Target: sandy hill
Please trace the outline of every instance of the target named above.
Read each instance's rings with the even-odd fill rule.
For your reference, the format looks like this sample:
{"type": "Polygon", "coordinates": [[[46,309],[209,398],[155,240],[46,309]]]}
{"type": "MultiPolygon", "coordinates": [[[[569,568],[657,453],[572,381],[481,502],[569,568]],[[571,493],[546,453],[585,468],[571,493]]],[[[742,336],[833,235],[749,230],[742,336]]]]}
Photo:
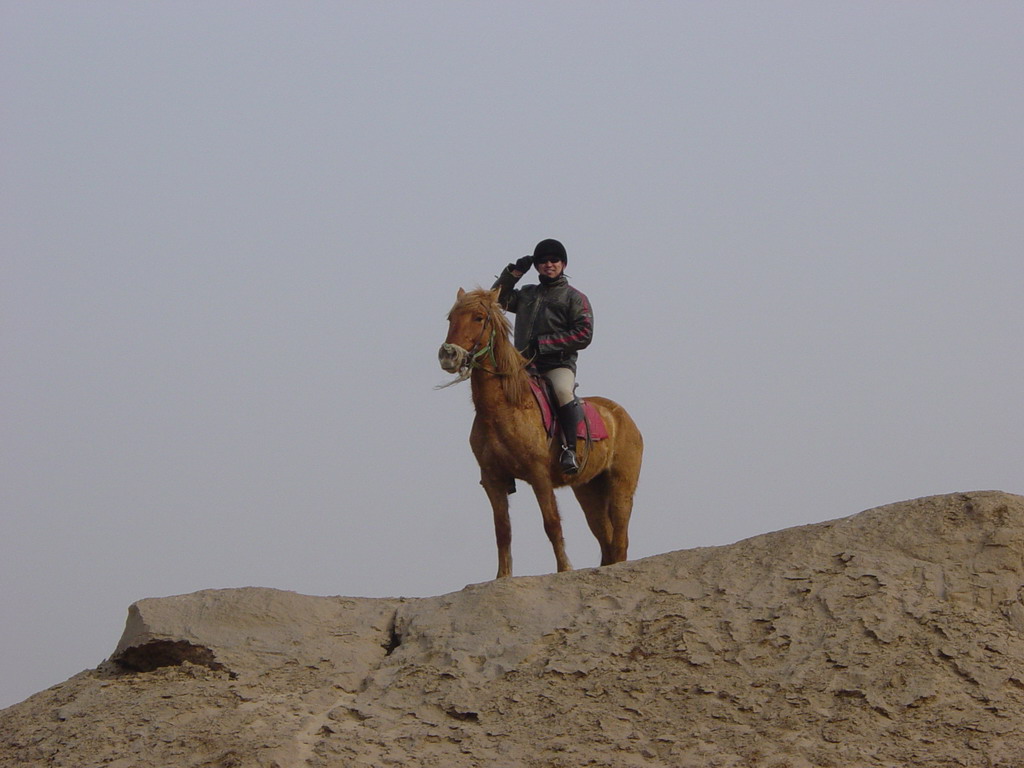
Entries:
{"type": "Polygon", "coordinates": [[[751,766],[804,768],[834,766],[1024,766],[1024,497],[997,492],[977,492],[920,499],[874,509],[847,518],[768,534],[723,547],[687,550],[605,568],[479,584],[449,595],[416,599],[313,597],[266,589],[215,590],[136,603],[111,660],[0,713],[0,766],[151,766],[196,768],[326,766],[562,767],[751,766]]]}

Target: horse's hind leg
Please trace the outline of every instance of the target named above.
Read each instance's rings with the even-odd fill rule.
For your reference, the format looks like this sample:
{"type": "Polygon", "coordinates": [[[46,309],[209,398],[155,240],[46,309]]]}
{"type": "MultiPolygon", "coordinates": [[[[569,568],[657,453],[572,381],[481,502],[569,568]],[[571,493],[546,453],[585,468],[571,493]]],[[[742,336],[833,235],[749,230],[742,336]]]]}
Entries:
{"type": "Polygon", "coordinates": [[[484,477],[480,482],[488,496],[492,509],[498,553],[498,569],[496,579],[512,576],[511,535],[511,526],[509,512],[508,492],[509,482],[508,478],[490,478],[484,477]]]}
{"type": "Polygon", "coordinates": [[[607,565],[612,563],[612,546],[613,531],[608,511],[608,479],[606,474],[602,473],[585,484],[574,485],[572,489],[585,515],[589,528],[599,543],[601,552],[601,565],[607,565]]]}
{"type": "Polygon", "coordinates": [[[633,506],[633,501],[639,475],[639,465],[634,470],[613,467],[609,475],[608,516],[612,532],[610,547],[610,562],[615,563],[627,560],[628,540],[628,528],[633,506]]]}
{"type": "Polygon", "coordinates": [[[533,485],[536,498],[542,514],[544,528],[554,551],[558,572],[571,571],[572,566],[565,551],[561,522],[553,487],[548,483],[538,482],[533,485]]]}

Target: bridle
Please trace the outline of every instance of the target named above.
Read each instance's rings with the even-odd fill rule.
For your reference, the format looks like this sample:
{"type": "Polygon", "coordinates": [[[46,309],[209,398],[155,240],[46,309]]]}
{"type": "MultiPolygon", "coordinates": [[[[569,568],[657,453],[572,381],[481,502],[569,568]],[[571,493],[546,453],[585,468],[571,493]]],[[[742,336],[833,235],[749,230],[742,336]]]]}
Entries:
{"type": "Polygon", "coordinates": [[[480,369],[486,372],[497,374],[497,363],[494,353],[494,343],[496,335],[496,329],[491,321],[491,313],[487,312],[479,334],[472,347],[467,351],[468,359],[466,366],[467,370],[480,369]],[[479,360],[486,356],[491,360],[492,370],[488,371],[479,360]],[[483,339],[488,327],[490,327],[490,336],[486,344],[483,344],[483,339]]]}
{"type": "Polygon", "coordinates": [[[493,375],[500,375],[494,350],[497,330],[492,322],[491,313],[487,311],[479,333],[472,345],[468,350],[448,342],[442,345],[442,349],[451,348],[459,350],[464,356],[458,370],[459,374],[457,378],[439,387],[446,387],[468,379],[473,370],[477,369],[493,375]],[[489,357],[491,363],[491,369],[486,368],[483,361],[489,357]],[[484,340],[488,327],[490,325],[490,335],[485,344],[484,340]]]}

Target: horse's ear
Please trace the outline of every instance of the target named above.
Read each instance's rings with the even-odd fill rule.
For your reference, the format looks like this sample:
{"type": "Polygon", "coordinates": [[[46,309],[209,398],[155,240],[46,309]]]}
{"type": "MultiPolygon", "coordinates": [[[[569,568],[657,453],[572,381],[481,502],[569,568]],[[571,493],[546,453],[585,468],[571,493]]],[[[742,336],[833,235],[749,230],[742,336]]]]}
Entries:
{"type": "Polygon", "coordinates": [[[462,287],[461,286],[458,290],[457,295],[457,300],[461,299],[465,294],[466,293],[462,287]]]}
{"type": "Polygon", "coordinates": [[[498,302],[500,297],[501,289],[499,288],[495,288],[489,292],[489,296],[493,301],[498,302]]]}

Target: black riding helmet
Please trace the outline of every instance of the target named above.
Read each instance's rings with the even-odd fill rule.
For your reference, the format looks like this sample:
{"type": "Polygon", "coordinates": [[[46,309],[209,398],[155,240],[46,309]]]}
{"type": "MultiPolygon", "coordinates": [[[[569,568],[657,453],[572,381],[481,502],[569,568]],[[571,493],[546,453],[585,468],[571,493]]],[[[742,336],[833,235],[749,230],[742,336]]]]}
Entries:
{"type": "Polygon", "coordinates": [[[567,256],[566,251],[562,243],[554,239],[545,239],[538,243],[535,248],[533,255],[533,264],[536,265],[539,261],[555,259],[567,265],[567,256]]]}

